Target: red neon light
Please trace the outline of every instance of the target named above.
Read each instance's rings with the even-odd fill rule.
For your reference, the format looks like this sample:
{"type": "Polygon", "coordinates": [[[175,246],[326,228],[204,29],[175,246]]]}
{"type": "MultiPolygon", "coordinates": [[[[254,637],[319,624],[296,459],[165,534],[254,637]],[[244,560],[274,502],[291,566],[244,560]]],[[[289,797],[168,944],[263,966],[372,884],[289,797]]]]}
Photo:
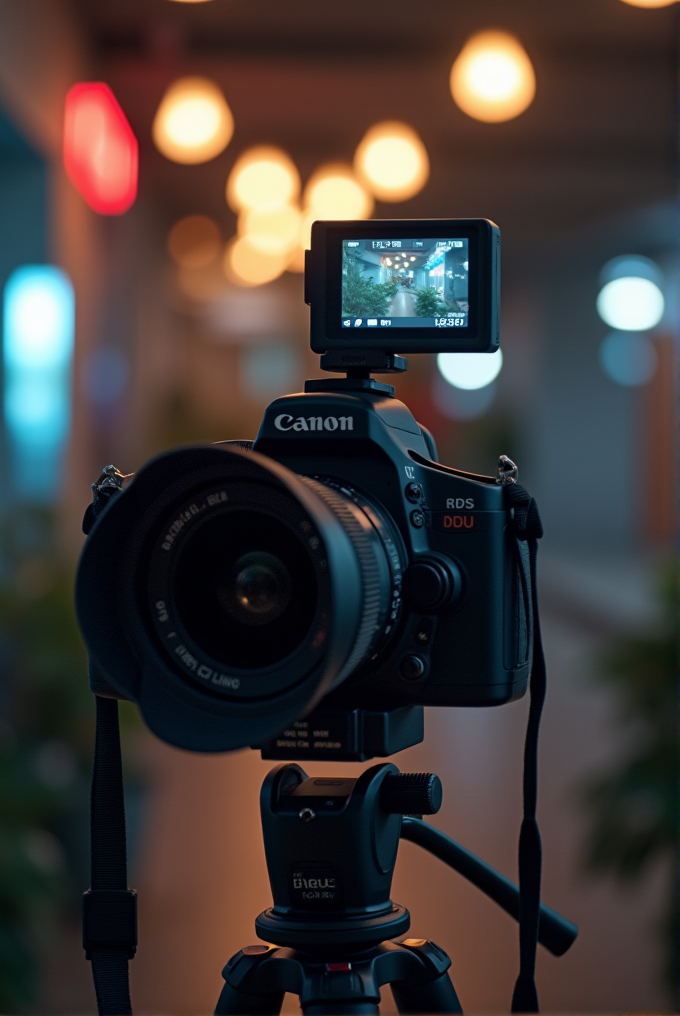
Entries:
{"type": "Polygon", "coordinates": [[[137,140],[122,110],[110,88],[105,83],[89,82],[74,85],[66,95],[63,150],[66,172],[77,190],[92,209],[101,215],[119,215],[128,210],[135,201],[137,190],[138,164],[138,145],[137,140]]]}

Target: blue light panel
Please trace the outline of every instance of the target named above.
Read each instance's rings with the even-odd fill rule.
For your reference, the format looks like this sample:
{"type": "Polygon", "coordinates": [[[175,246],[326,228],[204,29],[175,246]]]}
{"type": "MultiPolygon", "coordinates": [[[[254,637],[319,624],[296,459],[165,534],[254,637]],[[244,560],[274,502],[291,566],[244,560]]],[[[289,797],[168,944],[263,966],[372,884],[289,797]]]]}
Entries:
{"type": "Polygon", "coordinates": [[[4,366],[4,418],[11,458],[12,489],[16,498],[49,502],[59,493],[64,449],[68,435],[71,411],[71,368],[74,338],[75,310],[74,291],[69,278],[60,268],[47,265],[28,265],[16,268],[7,281],[4,292],[3,362],[4,366]]]}

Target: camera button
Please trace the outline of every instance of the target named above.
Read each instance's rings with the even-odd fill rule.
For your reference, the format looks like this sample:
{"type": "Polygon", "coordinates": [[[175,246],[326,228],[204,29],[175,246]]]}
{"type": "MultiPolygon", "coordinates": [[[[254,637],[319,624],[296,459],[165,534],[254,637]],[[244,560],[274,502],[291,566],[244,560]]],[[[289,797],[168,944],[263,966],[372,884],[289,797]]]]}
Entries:
{"type": "Polygon", "coordinates": [[[412,482],[406,486],[405,491],[406,498],[412,503],[416,503],[423,499],[423,490],[421,484],[412,482]]]}
{"type": "Polygon", "coordinates": [[[420,510],[415,510],[410,513],[410,520],[412,525],[417,528],[422,528],[425,523],[425,516],[420,510]]]}
{"type": "Polygon", "coordinates": [[[426,668],[425,663],[421,657],[414,655],[409,655],[402,658],[399,665],[399,671],[401,676],[405,679],[410,681],[414,681],[418,680],[424,676],[426,668]]]}

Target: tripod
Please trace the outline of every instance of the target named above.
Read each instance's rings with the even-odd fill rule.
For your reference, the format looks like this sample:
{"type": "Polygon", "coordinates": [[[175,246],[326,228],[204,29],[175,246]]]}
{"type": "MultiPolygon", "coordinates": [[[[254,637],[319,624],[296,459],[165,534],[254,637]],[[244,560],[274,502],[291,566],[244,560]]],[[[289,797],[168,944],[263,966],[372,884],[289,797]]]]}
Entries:
{"type": "MultiPolygon", "coordinates": [[[[445,952],[427,939],[393,940],[404,935],[410,927],[409,912],[389,899],[400,836],[419,844],[466,877],[516,919],[519,915],[519,893],[515,886],[443,834],[414,816],[438,812],[441,802],[441,783],[434,774],[401,774],[394,764],[376,764],[357,778],[311,778],[295,763],[275,767],[265,779],[261,793],[261,811],[266,858],[274,905],[258,916],[255,923],[257,936],[273,945],[250,945],[231,958],[223,970],[225,982],[215,1014],[277,1016],[287,991],[298,995],[304,1016],[372,1016],[379,1013],[380,987],[389,983],[400,1014],[462,1013],[460,1003],[447,972],[451,961],[445,952]]],[[[537,939],[555,955],[563,955],[577,937],[577,927],[542,905],[537,939]]]]}

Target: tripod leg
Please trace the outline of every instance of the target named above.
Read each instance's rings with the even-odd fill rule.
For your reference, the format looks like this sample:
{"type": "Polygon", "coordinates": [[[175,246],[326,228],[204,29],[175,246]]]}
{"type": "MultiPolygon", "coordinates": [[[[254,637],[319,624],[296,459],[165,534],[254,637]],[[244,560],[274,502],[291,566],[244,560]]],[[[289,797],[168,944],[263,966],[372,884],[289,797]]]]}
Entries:
{"type": "Polygon", "coordinates": [[[395,983],[391,985],[395,1003],[400,1016],[411,1016],[416,1013],[425,1016],[432,1014],[462,1014],[462,1009],[449,975],[445,972],[431,981],[423,984],[411,985],[406,982],[395,983]]]}
{"type": "Polygon", "coordinates": [[[244,993],[225,982],[215,1010],[215,1016],[278,1016],[282,1006],[285,992],[273,992],[260,994],[244,993]]]}

